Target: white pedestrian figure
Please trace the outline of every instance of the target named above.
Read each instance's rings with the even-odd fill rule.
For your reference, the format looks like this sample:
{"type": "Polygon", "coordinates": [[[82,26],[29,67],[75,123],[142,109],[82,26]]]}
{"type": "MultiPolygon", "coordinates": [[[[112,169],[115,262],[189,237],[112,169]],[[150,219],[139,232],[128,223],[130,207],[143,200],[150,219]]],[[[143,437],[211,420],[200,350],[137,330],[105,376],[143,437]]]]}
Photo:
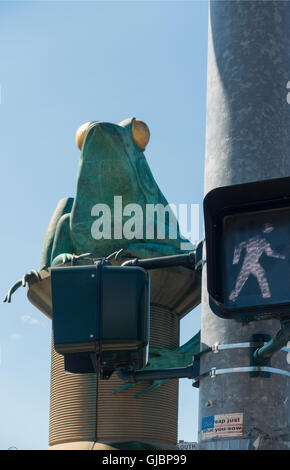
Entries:
{"type": "MultiPolygon", "coordinates": [[[[245,249],[246,253],[240,273],[235,284],[235,288],[231,293],[228,300],[235,301],[239,295],[244,285],[251,274],[257,279],[261,292],[263,298],[270,298],[271,294],[267,278],[265,271],[259,262],[260,259],[263,253],[270,257],[276,258],[285,259],[285,256],[274,252],[271,247],[269,242],[261,235],[256,235],[240,243],[234,250],[233,264],[238,264],[243,249],[245,249]]],[[[274,229],[273,224],[265,223],[262,230],[265,233],[271,233],[274,229]]]]}

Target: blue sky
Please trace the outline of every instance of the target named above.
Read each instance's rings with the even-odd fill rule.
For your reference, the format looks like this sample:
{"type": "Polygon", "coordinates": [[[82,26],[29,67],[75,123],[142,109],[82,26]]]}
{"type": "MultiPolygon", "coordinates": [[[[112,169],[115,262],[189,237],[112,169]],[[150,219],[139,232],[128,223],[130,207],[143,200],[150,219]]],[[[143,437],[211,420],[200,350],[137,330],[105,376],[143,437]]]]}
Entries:
{"type": "MultiPolygon", "coordinates": [[[[57,1],[11,2],[0,1],[0,75],[1,97],[0,111],[1,213],[1,293],[3,297],[11,284],[29,270],[39,268],[43,239],[48,222],[59,199],[66,196],[74,196],[79,155],[75,142],[75,132],[82,123],[92,120],[108,121],[116,123],[133,116],[146,121],[152,134],[145,155],[157,182],[170,203],[202,204],[205,130],[207,38],[208,5],[206,1],[105,1],[57,1]]],[[[6,449],[13,445],[20,449],[45,449],[48,445],[48,435],[51,322],[27,301],[25,288],[17,292],[9,305],[1,303],[0,345],[1,349],[0,379],[0,449],[6,449]]],[[[197,440],[198,390],[191,387],[191,381],[184,379],[180,381],[179,412],[179,440],[197,440]]],[[[185,342],[200,329],[200,307],[181,321],[181,343],[185,342]]]]}

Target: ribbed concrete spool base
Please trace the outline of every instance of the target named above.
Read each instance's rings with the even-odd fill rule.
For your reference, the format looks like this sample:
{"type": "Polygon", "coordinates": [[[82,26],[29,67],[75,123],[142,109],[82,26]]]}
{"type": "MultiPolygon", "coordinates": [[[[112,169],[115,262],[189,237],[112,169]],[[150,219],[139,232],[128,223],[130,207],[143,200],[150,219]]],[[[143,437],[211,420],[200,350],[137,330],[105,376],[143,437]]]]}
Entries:
{"type": "MultiPolygon", "coordinates": [[[[101,380],[94,374],[65,374],[63,356],[55,352],[52,345],[51,389],[50,422],[49,442],[53,449],[60,448],[59,444],[68,443],[69,448],[99,449],[94,443],[103,443],[110,444],[135,441],[163,449],[174,448],[177,442],[178,380],[172,380],[140,398],[136,398],[136,394],[149,386],[150,382],[142,383],[118,393],[112,391],[124,384],[114,372],[110,380],[101,380]]],[[[150,332],[151,336],[150,343],[151,347],[174,349],[178,347],[179,339],[179,320],[176,314],[166,308],[151,304],[150,332]]]]}

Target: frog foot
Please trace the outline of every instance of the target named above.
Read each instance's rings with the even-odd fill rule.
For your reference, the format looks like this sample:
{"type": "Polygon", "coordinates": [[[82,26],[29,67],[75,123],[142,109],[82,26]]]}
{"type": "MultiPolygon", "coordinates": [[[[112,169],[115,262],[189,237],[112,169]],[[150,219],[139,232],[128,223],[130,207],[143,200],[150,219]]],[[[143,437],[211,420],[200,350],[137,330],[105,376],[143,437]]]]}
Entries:
{"type": "Polygon", "coordinates": [[[65,264],[69,262],[73,265],[75,264],[77,260],[82,259],[88,259],[92,260],[93,259],[93,255],[90,253],[86,253],[79,255],[72,254],[68,253],[63,253],[54,258],[54,260],[52,262],[52,266],[56,266],[61,264],[65,264]]]}
{"type": "Polygon", "coordinates": [[[41,280],[41,277],[38,271],[34,270],[31,270],[31,271],[23,275],[23,277],[15,283],[13,285],[9,290],[5,297],[3,301],[6,302],[10,303],[11,302],[11,298],[13,294],[18,288],[22,286],[25,287],[28,280],[29,281],[32,277],[36,277],[39,280],[41,280]]]}

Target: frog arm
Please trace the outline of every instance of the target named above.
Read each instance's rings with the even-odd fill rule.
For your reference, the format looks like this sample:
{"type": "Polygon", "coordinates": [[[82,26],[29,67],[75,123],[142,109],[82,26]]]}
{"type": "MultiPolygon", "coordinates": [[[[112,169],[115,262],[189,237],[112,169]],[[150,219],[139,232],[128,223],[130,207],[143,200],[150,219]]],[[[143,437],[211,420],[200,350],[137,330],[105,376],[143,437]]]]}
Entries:
{"type": "Polygon", "coordinates": [[[84,253],[80,255],[76,255],[74,252],[74,246],[71,238],[70,223],[70,218],[71,214],[69,213],[63,215],[59,220],[57,224],[56,230],[51,253],[51,266],[56,266],[56,265],[70,262],[74,265],[74,261],[81,258],[91,260],[93,255],[90,253],[84,253]]]}
{"type": "Polygon", "coordinates": [[[74,265],[74,261],[81,258],[86,259],[92,259],[92,253],[86,253],[78,255],[74,254],[74,246],[71,238],[70,221],[71,214],[67,213],[62,216],[58,221],[55,233],[52,250],[51,259],[51,265],[53,266],[70,262],[74,265]]]}
{"type": "Polygon", "coordinates": [[[46,267],[50,266],[52,250],[56,231],[57,226],[60,219],[63,215],[71,212],[72,207],[74,200],[73,198],[64,198],[59,201],[50,221],[47,229],[45,237],[43,246],[41,266],[46,267]]]}

